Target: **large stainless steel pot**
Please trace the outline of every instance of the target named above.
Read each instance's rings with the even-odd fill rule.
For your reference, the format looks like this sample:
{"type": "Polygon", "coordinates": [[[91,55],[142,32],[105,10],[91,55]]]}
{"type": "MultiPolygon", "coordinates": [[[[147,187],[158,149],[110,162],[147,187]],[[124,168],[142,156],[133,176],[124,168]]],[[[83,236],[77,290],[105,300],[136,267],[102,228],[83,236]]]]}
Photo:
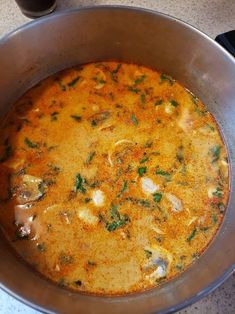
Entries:
{"type": "Polygon", "coordinates": [[[5,114],[12,103],[30,87],[48,75],[67,67],[92,61],[105,60],[121,60],[145,65],[157,69],[174,77],[201,98],[216,118],[221,128],[228,149],[231,169],[231,192],[230,199],[223,223],[216,237],[201,258],[180,276],[158,288],[141,293],[119,297],[103,297],[83,295],[67,291],[47,281],[34,272],[16,256],[2,235],[0,239],[0,282],[3,289],[25,303],[45,312],[74,313],[136,313],[172,312],[194,302],[215,288],[226,279],[235,268],[235,184],[233,175],[235,168],[235,61],[223,48],[196,29],[174,18],[155,12],[124,7],[95,7],[71,11],[44,18],[20,28],[1,40],[0,45],[0,115],[5,114]]]}

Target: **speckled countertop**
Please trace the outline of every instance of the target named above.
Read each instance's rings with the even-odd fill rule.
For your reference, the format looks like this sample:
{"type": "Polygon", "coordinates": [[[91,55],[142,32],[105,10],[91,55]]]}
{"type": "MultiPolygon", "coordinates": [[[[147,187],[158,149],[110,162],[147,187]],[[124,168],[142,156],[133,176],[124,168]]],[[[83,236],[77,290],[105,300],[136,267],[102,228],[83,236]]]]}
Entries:
{"type": "MultiPolygon", "coordinates": [[[[175,16],[189,23],[198,28],[213,38],[219,34],[230,30],[235,29],[235,0],[158,0],[136,0],[126,1],[116,0],[112,1],[94,0],[65,0],[58,0],[57,11],[87,5],[94,5],[109,4],[138,6],[152,9],[175,16]]],[[[225,283],[212,293],[203,299],[184,310],[181,310],[178,314],[235,314],[235,274],[233,274],[225,283]]],[[[0,0],[0,37],[30,20],[21,14],[18,8],[13,0],[0,0]]],[[[16,300],[4,292],[0,290],[0,314],[12,314],[16,313],[33,314],[39,313],[16,300]]]]}

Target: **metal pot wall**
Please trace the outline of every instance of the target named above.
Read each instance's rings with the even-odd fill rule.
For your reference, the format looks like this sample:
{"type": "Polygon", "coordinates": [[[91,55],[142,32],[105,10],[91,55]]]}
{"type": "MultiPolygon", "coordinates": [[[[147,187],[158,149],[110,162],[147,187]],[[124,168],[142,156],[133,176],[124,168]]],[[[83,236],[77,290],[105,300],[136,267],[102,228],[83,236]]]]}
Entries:
{"type": "Polygon", "coordinates": [[[15,31],[0,41],[0,115],[3,116],[9,109],[11,104],[28,89],[37,82],[51,74],[70,66],[94,61],[117,60],[140,64],[154,68],[175,78],[199,97],[214,115],[222,131],[229,154],[231,177],[231,194],[224,220],[216,236],[204,254],[188,269],[178,277],[159,287],[141,293],[119,297],[105,297],[84,295],[68,291],[46,280],[33,271],[21,260],[16,256],[3,236],[0,237],[0,286],[14,296],[27,304],[45,312],[74,313],[136,313],[172,312],[193,302],[215,288],[226,279],[235,268],[235,228],[235,184],[233,174],[235,170],[235,60],[222,48],[208,37],[192,27],[174,18],[152,11],[123,7],[104,7],[100,6],[66,12],[37,20],[15,31]]]}

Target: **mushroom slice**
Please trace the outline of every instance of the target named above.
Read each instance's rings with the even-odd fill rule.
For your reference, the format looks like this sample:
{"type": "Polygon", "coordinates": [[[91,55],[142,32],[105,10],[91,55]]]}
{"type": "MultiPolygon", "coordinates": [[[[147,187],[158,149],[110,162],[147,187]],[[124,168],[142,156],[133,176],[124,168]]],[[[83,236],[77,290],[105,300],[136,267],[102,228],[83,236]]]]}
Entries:
{"type": "Polygon", "coordinates": [[[115,166],[114,165],[112,159],[112,154],[114,153],[116,146],[123,145],[126,147],[127,146],[136,144],[131,140],[126,139],[122,139],[117,141],[112,145],[112,146],[111,150],[108,153],[108,161],[111,167],[115,166]]]}
{"type": "Polygon", "coordinates": [[[97,125],[102,123],[109,118],[111,114],[110,111],[100,111],[102,112],[98,112],[89,117],[89,119],[93,124],[97,125]]]}
{"type": "Polygon", "coordinates": [[[165,277],[169,271],[172,261],[172,255],[165,249],[164,248],[154,245],[150,247],[145,247],[145,250],[149,252],[150,256],[148,259],[148,261],[144,266],[145,271],[153,270],[153,271],[145,276],[146,279],[152,283],[155,283],[157,279],[165,277]]]}
{"type": "Polygon", "coordinates": [[[19,189],[19,194],[17,198],[20,204],[24,204],[26,203],[35,201],[40,199],[45,193],[44,189],[43,180],[34,176],[25,174],[27,175],[25,175],[22,176],[22,184],[19,189]]]}

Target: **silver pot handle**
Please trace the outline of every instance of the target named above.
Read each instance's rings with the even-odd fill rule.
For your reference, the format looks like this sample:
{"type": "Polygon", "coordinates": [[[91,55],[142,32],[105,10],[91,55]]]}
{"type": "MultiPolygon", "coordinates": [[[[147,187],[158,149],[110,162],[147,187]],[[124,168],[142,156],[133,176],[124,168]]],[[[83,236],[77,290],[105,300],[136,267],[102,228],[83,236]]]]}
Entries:
{"type": "Polygon", "coordinates": [[[215,41],[216,41],[222,46],[230,53],[235,57],[235,30],[233,30],[216,36],[215,41]]]}

